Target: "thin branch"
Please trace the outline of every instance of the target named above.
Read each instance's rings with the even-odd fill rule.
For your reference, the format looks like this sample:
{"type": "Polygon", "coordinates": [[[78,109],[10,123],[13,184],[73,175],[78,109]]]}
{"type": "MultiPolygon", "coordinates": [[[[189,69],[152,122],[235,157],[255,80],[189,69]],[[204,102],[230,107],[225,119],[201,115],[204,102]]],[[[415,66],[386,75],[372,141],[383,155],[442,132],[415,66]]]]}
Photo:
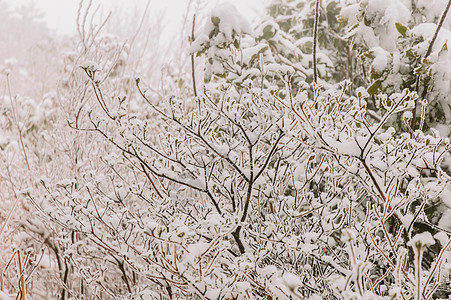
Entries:
{"type": "Polygon", "coordinates": [[[269,163],[270,160],[274,153],[276,152],[277,146],[284,135],[284,134],[285,133],[281,132],[278,138],[274,144],[264,164],[260,170],[255,176],[254,180],[257,180],[259,177],[263,172],[266,168],[269,163]]]}
{"type": "Polygon", "coordinates": [[[141,166],[144,173],[149,181],[153,187],[158,196],[162,199],[163,199],[163,197],[157,188],[155,184],[151,178],[150,179],[150,175],[146,172],[146,170],[145,166],[141,163],[141,166]]]}
{"type": "MultiPolygon", "coordinates": [[[[426,293],[426,292],[428,285],[436,271],[437,267],[441,264],[443,255],[447,250],[447,249],[451,244],[451,238],[446,245],[442,248],[436,260],[432,269],[429,273],[429,275],[424,285],[423,294],[424,296],[426,293]]],[[[428,294],[431,294],[434,290],[433,288],[428,294]]]]}
{"type": "Polygon", "coordinates": [[[136,79],[136,83],[138,90],[141,95],[152,108],[166,119],[171,120],[181,127],[185,131],[193,136],[198,138],[211,150],[219,157],[224,160],[228,162],[240,175],[243,179],[249,182],[249,179],[244,173],[227,155],[223,155],[206,140],[204,136],[185,125],[175,118],[168,115],[161,110],[156,107],[147,97],[144,93],[139,86],[140,79],[136,79]]]}
{"type": "Polygon", "coordinates": [[[314,22],[313,41],[313,78],[314,76],[313,80],[316,84],[317,82],[317,58],[316,54],[317,48],[317,39],[318,39],[317,35],[318,29],[319,9],[319,1],[321,0],[316,0],[315,7],[315,18],[314,22]]]}
{"type": "MultiPolygon", "coordinates": [[[[30,170],[30,167],[25,147],[23,140],[22,134],[22,130],[20,127],[18,119],[17,106],[16,96],[15,98],[14,96],[14,105],[12,105],[13,111],[14,120],[16,124],[18,131],[20,145],[22,149],[24,157],[28,170],[30,170]]],[[[13,99],[11,91],[9,78],[9,74],[6,75],[6,76],[8,91],[11,103],[13,103],[13,99]]]]}
{"type": "MultiPolygon", "coordinates": [[[[192,53],[191,56],[191,65],[192,77],[192,81],[194,96],[196,97],[198,96],[197,92],[195,74],[195,66],[194,57],[194,53],[192,53]]],[[[193,17],[192,27],[191,38],[191,43],[195,41],[194,32],[195,26],[196,14],[194,14],[193,17]]]]}
{"type": "Polygon", "coordinates": [[[435,32],[430,44],[424,57],[425,58],[426,58],[431,54],[433,46],[440,30],[443,25],[445,19],[447,15],[451,5],[451,0],[449,0],[447,5],[441,17],[435,32]]]}
{"type": "Polygon", "coordinates": [[[21,299],[24,300],[26,299],[26,292],[25,288],[24,271],[23,269],[24,265],[22,265],[21,254],[20,250],[18,251],[17,252],[18,264],[20,283],[20,285],[21,299]]]}

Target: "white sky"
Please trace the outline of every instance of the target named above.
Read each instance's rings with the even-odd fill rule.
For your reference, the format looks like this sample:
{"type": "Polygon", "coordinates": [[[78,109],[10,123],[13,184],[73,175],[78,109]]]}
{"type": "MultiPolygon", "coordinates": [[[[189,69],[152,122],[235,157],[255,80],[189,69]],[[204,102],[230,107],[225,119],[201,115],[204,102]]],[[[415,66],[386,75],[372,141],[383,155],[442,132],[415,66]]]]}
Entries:
{"type": "MultiPolygon", "coordinates": [[[[68,34],[75,33],[76,29],[76,25],[75,21],[79,4],[79,0],[6,0],[6,3],[12,7],[19,7],[25,4],[34,3],[34,5],[44,13],[44,17],[46,22],[50,28],[55,30],[59,34],[68,34]]],[[[208,6],[213,6],[217,3],[224,2],[231,2],[243,15],[248,17],[250,21],[264,14],[265,6],[270,0],[207,0],[208,6]]],[[[157,12],[166,11],[166,17],[175,19],[180,18],[182,12],[186,5],[188,0],[151,0],[151,10],[157,12]]],[[[120,11],[127,10],[130,12],[138,7],[145,7],[147,0],[93,0],[93,8],[100,4],[105,12],[112,10],[116,11],[119,7],[120,11]]],[[[176,26],[179,22],[170,22],[176,26]]]]}

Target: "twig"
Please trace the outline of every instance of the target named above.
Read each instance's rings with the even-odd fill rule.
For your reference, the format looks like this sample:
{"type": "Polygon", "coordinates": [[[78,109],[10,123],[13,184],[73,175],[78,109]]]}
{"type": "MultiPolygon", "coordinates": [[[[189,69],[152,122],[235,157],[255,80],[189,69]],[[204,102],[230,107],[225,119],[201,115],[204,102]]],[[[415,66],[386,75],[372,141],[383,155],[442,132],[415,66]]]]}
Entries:
{"type": "Polygon", "coordinates": [[[317,59],[316,55],[317,45],[317,33],[318,29],[319,9],[319,0],[316,0],[315,9],[314,31],[313,34],[313,73],[314,71],[313,78],[314,76],[313,80],[316,84],[317,82],[317,59]]]}
{"type": "Polygon", "coordinates": [[[25,282],[24,278],[22,262],[21,255],[20,251],[18,249],[17,253],[18,261],[19,273],[20,279],[20,283],[21,289],[20,287],[21,296],[21,300],[25,300],[25,292],[26,294],[25,287],[25,282]]]}
{"type": "Polygon", "coordinates": [[[16,194],[15,199],[16,197],[16,199],[7,216],[0,230],[0,236],[2,235],[4,228],[5,230],[6,225],[8,222],[19,200],[19,199],[16,194]]]}
{"type": "Polygon", "coordinates": [[[18,131],[19,135],[19,139],[20,145],[22,149],[24,157],[28,170],[30,170],[30,167],[25,147],[23,142],[22,133],[22,129],[21,129],[18,121],[17,106],[17,102],[15,96],[14,99],[14,106],[12,103],[13,103],[13,99],[11,91],[9,78],[9,74],[6,75],[6,76],[8,91],[10,99],[13,110],[14,121],[15,121],[18,131]]]}
{"type": "Polygon", "coordinates": [[[451,0],[449,0],[447,5],[441,17],[435,32],[430,44],[428,48],[424,58],[427,58],[430,54],[432,52],[432,48],[434,44],[440,30],[443,25],[445,19],[450,8],[451,4],[451,0]]]}
{"type": "MultiPolygon", "coordinates": [[[[448,242],[441,250],[436,261],[435,262],[433,268],[432,266],[432,271],[430,271],[429,275],[424,285],[423,294],[424,295],[426,295],[426,291],[429,283],[434,275],[437,268],[441,263],[443,255],[451,244],[451,238],[448,242]]],[[[434,289],[433,289],[428,293],[429,296],[432,292],[433,294],[434,289]]]]}
{"type": "Polygon", "coordinates": [[[144,173],[151,184],[159,197],[162,199],[163,199],[163,197],[157,188],[155,184],[146,171],[146,170],[145,166],[141,163],[141,166],[144,173]]]}
{"type": "MultiPolygon", "coordinates": [[[[198,96],[197,92],[195,76],[195,68],[194,57],[194,53],[192,53],[191,56],[191,65],[192,77],[192,81],[194,96],[196,97],[198,96]]],[[[196,14],[194,14],[193,17],[192,27],[191,38],[191,43],[194,42],[195,37],[194,36],[195,22],[196,18],[196,14]]]]}

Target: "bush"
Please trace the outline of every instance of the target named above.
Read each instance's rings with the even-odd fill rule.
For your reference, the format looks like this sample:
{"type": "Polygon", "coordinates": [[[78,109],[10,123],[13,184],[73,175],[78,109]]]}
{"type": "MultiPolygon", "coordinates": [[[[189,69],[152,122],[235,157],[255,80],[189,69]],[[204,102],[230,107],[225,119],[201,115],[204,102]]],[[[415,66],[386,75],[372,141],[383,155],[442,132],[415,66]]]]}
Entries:
{"type": "MultiPolygon", "coordinates": [[[[450,295],[450,247],[451,147],[447,131],[449,103],[446,94],[450,81],[440,65],[450,56],[443,44],[450,23],[441,21],[450,7],[444,7],[435,15],[415,0],[409,8],[399,1],[372,3],[278,1],[269,6],[269,18],[252,29],[232,6],[222,5],[215,9],[192,39],[191,54],[205,60],[204,84],[198,95],[185,89],[161,100],[138,78],[134,92],[125,98],[123,86],[130,83],[130,78],[112,77],[107,56],[85,53],[86,61],[72,78],[72,83],[84,87],[83,97],[69,123],[77,148],[75,177],[69,172],[59,179],[40,178],[34,190],[24,192],[44,217],[46,226],[52,229],[59,259],[65,264],[64,289],[74,297],[91,296],[142,299],[164,298],[237,299],[359,299],[365,297],[377,299],[445,298],[450,295]],[[421,41],[423,23],[423,19],[440,22],[433,29],[437,39],[421,41]],[[90,55],[97,57],[96,63],[89,62],[90,55]],[[441,106],[443,114],[434,114],[441,106]]],[[[175,83],[166,82],[169,91],[175,83]]]]}

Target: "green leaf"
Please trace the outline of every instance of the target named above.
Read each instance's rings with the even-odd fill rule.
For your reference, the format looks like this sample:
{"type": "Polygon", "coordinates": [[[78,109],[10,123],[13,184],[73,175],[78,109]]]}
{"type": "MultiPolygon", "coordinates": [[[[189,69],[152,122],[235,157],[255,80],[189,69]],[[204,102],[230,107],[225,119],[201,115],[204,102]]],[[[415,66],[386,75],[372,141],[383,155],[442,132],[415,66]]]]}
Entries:
{"type": "Polygon", "coordinates": [[[212,16],[211,19],[212,24],[216,27],[219,26],[220,20],[220,18],[216,16],[212,16]]]}
{"type": "Polygon", "coordinates": [[[376,80],[382,77],[382,74],[374,72],[372,72],[370,76],[371,79],[376,80]]]}
{"type": "Polygon", "coordinates": [[[398,23],[395,23],[396,28],[399,33],[404,37],[406,37],[407,27],[397,22],[398,23]]]}
{"type": "Polygon", "coordinates": [[[313,51],[313,43],[312,41],[308,41],[303,45],[303,49],[306,54],[311,54],[313,51]]]}
{"type": "Polygon", "coordinates": [[[209,37],[210,39],[213,38],[213,37],[218,35],[219,31],[219,26],[215,26],[213,30],[210,32],[209,37]]]}
{"type": "Polygon", "coordinates": [[[273,31],[272,32],[273,28],[271,25],[268,25],[264,27],[263,31],[263,35],[262,37],[267,40],[268,40],[273,37],[274,37],[275,33],[276,33],[275,30],[273,31]]]}
{"type": "Polygon", "coordinates": [[[440,51],[439,52],[439,56],[442,52],[447,51],[448,51],[447,40],[443,45],[440,51]]]}
{"type": "Polygon", "coordinates": [[[238,40],[239,39],[235,39],[233,43],[234,47],[237,49],[241,48],[240,47],[240,44],[238,40]]]}
{"type": "Polygon", "coordinates": [[[412,50],[414,49],[407,49],[405,53],[408,58],[413,59],[418,57],[418,55],[412,50]]]}
{"type": "Polygon", "coordinates": [[[337,9],[337,2],[331,2],[327,5],[326,9],[327,13],[327,20],[329,24],[329,26],[334,26],[334,24],[338,22],[337,17],[340,12],[340,8],[338,7],[337,9]]]}
{"type": "Polygon", "coordinates": [[[380,80],[376,80],[367,90],[368,94],[373,95],[378,94],[382,87],[381,81],[380,80]]]}
{"type": "Polygon", "coordinates": [[[327,5],[326,9],[328,13],[335,14],[339,12],[340,10],[341,9],[337,9],[337,3],[335,2],[331,2],[327,5]]]}
{"type": "Polygon", "coordinates": [[[178,86],[180,90],[183,86],[184,82],[184,80],[183,79],[179,79],[178,82],[178,86]]]}

